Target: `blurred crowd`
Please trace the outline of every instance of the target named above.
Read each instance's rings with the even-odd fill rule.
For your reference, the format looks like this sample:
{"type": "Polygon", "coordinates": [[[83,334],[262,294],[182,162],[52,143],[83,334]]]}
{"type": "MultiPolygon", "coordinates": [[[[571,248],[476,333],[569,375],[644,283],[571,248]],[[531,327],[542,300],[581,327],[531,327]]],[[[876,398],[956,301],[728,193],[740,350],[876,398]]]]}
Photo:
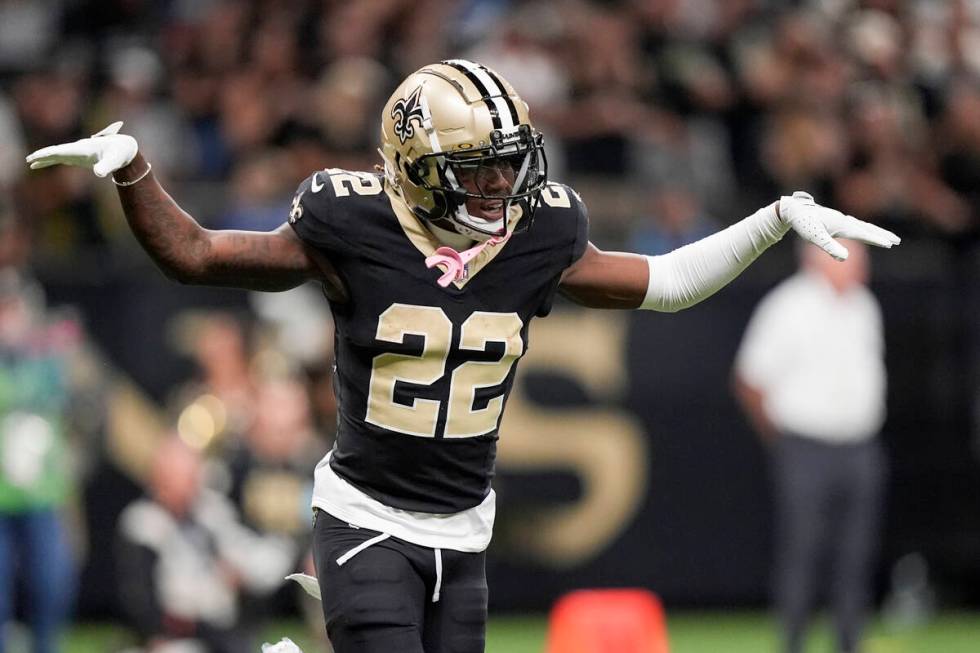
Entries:
{"type": "MultiPolygon", "coordinates": [[[[938,241],[970,256],[980,225],[980,6],[976,0],[258,0],[5,0],[0,7],[0,267],[15,273],[0,282],[0,295],[44,297],[30,277],[54,271],[104,280],[131,273],[130,260],[149,267],[126,226],[110,183],[94,183],[87,172],[63,167],[30,174],[22,159],[33,149],[82,137],[121,119],[177,200],[207,227],[270,230],[284,222],[293,192],[303,178],[324,166],[368,170],[375,164],[380,109],[400,78],[426,63],[461,55],[499,70],[528,102],[535,125],[546,134],[551,177],[577,186],[589,203],[595,241],[657,255],[704,236],[788,191],[805,187],[823,202],[916,239],[938,241]]],[[[155,447],[167,447],[167,474],[149,453],[141,469],[149,503],[134,506],[120,525],[121,579],[144,576],[141,565],[173,555],[193,568],[214,568],[179,546],[175,555],[147,534],[147,519],[164,541],[197,501],[217,503],[187,535],[187,542],[222,560],[219,571],[231,596],[202,596],[194,572],[149,598],[140,584],[125,586],[126,609],[149,641],[163,631],[176,638],[194,632],[187,623],[207,617],[226,625],[256,610],[228,607],[276,592],[268,577],[302,565],[311,467],[329,445],[334,415],[329,314],[315,292],[299,291],[254,299],[247,314],[188,315],[180,320],[172,340],[196,362],[197,375],[171,392],[155,447]],[[241,527],[281,554],[283,569],[257,570],[220,542],[212,542],[214,518],[227,507],[241,527]],[[160,478],[181,479],[218,497],[167,486],[160,478]]],[[[39,369],[52,358],[50,405],[33,408],[28,394],[0,406],[6,424],[14,413],[46,416],[69,408],[67,361],[84,336],[76,319],[67,327],[38,300],[26,305],[46,327],[25,340],[0,343],[39,369]]],[[[66,503],[71,474],[65,471],[44,506],[66,503]]],[[[56,620],[70,591],[66,581],[50,617],[56,620]]],[[[107,396],[113,393],[109,382],[93,385],[107,396]]]]}
{"type": "Polygon", "coordinates": [[[0,6],[0,134],[5,145],[0,161],[0,183],[16,196],[45,241],[45,252],[69,255],[79,247],[133,244],[92,188],[70,172],[25,177],[22,155],[36,147],[80,137],[121,118],[174,192],[209,226],[269,229],[282,223],[287,201],[299,180],[323,166],[362,169],[374,165],[379,109],[398,80],[424,63],[453,56],[471,57],[499,70],[531,105],[533,119],[548,137],[552,177],[574,181],[589,199],[597,232],[622,241],[638,231],[637,243],[649,243],[649,231],[701,233],[710,221],[728,223],[781,192],[805,186],[823,201],[903,231],[953,239],[971,238],[977,229],[980,132],[973,118],[980,106],[980,3],[969,0],[653,0],[522,2],[518,0],[204,1],[13,0],[0,6]]]}

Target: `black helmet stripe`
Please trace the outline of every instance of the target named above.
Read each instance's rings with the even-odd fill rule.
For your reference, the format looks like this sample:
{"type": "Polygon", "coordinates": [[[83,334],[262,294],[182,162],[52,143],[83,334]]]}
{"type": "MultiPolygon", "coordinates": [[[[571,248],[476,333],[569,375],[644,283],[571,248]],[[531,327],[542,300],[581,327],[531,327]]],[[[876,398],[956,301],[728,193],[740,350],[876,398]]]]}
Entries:
{"type": "Polygon", "coordinates": [[[495,129],[511,129],[519,124],[516,108],[501,84],[486,68],[465,60],[455,59],[442,62],[462,72],[474,85],[489,109],[495,129]],[[510,120],[511,124],[505,126],[502,117],[510,120]]]}
{"type": "Polygon", "coordinates": [[[501,97],[504,99],[507,106],[514,125],[520,124],[520,121],[515,104],[508,94],[506,93],[505,88],[496,74],[489,69],[482,66],[479,67],[497,84],[500,89],[501,97]]]}
{"type": "Polygon", "coordinates": [[[477,89],[489,110],[492,120],[493,127],[496,129],[502,128],[502,122],[500,118],[498,109],[490,93],[487,88],[480,79],[467,68],[456,60],[450,60],[443,62],[455,68],[464,74],[477,89]]]}

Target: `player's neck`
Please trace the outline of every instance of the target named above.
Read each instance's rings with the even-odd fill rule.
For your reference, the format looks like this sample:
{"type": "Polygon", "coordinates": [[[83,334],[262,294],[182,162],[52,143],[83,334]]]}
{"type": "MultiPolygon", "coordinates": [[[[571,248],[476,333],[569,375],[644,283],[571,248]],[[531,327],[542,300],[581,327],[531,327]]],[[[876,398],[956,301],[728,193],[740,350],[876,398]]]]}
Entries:
{"type": "Polygon", "coordinates": [[[432,224],[428,222],[427,226],[436,238],[444,245],[446,245],[458,251],[462,251],[468,249],[477,242],[467,236],[446,230],[432,224]]]}

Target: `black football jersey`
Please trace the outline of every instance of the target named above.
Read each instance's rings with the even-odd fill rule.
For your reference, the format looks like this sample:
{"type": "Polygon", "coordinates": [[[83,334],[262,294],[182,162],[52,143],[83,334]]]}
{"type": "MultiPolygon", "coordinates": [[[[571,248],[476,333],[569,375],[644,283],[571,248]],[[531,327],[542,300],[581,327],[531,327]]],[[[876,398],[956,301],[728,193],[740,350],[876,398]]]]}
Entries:
{"type": "Polygon", "coordinates": [[[288,220],[301,239],[327,257],[346,285],[349,301],[330,304],[335,321],[336,386],[339,408],[338,432],[330,464],[337,474],[370,496],[393,508],[432,513],[454,513],[479,505],[490,491],[501,415],[513,381],[516,362],[527,349],[530,320],[549,312],[562,272],[584,253],[587,242],[587,214],[578,196],[564,185],[548,184],[531,228],[498,245],[488,246],[468,264],[465,278],[444,288],[436,284],[443,270],[426,268],[425,258],[441,245],[376,174],[329,169],[315,173],[300,185],[288,220]]]}

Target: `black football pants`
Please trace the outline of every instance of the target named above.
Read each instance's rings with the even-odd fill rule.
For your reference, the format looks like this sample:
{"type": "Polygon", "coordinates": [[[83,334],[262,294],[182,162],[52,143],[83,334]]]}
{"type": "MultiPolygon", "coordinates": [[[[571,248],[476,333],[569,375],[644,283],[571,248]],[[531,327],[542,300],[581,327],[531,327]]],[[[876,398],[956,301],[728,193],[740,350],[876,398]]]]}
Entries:
{"type": "Polygon", "coordinates": [[[336,653],[484,653],[488,595],[485,571],[485,553],[468,553],[423,547],[371,530],[354,527],[318,509],[315,518],[313,549],[328,637],[336,653]]]}

